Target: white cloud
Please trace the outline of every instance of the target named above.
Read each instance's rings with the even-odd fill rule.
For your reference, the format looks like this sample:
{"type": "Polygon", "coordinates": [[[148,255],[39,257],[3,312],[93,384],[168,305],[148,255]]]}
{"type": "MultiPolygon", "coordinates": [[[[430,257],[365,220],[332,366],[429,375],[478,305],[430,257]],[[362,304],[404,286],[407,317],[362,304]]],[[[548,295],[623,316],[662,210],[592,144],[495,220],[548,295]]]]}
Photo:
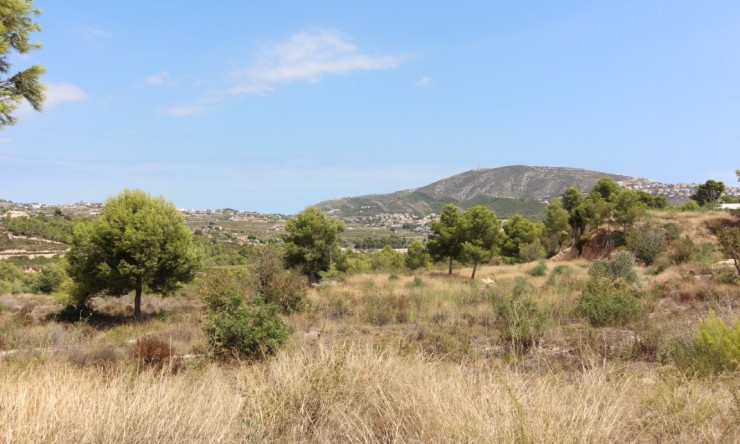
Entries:
{"type": "Polygon", "coordinates": [[[89,27],[81,28],[76,29],[75,32],[80,35],[86,40],[91,43],[97,46],[100,46],[103,40],[109,39],[113,37],[113,33],[97,25],[94,25],[89,27]]]}
{"type": "MultiPolygon", "coordinates": [[[[255,96],[265,96],[273,93],[280,84],[302,81],[307,82],[318,82],[325,76],[343,74],[355,71],[381,70],[395,68],[403,62],[405,57],[374,54],[361,51],[347,35],[335,30],[316,29],[312,31],[295,33],[286,42],[264,46],[254,58],[248,67],[236,73],[238,84],[221,92],[212,93],[200,100],[185,104],[174,105],[164,109],[165,113],[172,116],[184,116],[205,113],[216,109],[212,104],[221,102],[228,96],[248,95],[255,96]]],[[[146,79],[144,83],[157,85],[165,81],[167,72],[154,74],[146,79]]]]}
{"type": "Polygon", "coordinates": [[[186,116],[205,113],[214,110],[214,107],[208,105],[195,103],[193,104],[184,104],[171,106],[164,109],[165,114],[172,116],[186,116]]]}
{"type": "Polygon", "coordinates": [[[87,94],[79,87],[67,82],[45,82],[46,90],[46,99],[44,103],[44,108],[47,109],[51,108],[61,103],[70,102],[78,102],[87,100],[88,98],[87,94]]]}
{"type": "Polygon", "coordinates": [[[335,30],[318,29],[313,31],[296,33],[285,42],[265,47],[255,58],[253,62],[241,74],[244,80],[243,84],[228,91],[233,94],[264,95],[273,91],[278,84],[300,81],[317,82],[325,75],[342,74],[354,71],[379,70],[395,68],[403,62],[403,56],[392,56],[363,53],[350,39],[347,35],[335,30]]]}
{"type": "Polygon", "coordinates": [[[434,82],[432,78],[425,76],[416,81],[416,85],[420,87],[427,87],[431,86],[434,82]]]}
{"type": "Polygon", "coordinates": [[[144,84],[148,86],[160,86],[164,85],[170,76],[169,71],[164,71],[156,73],[147,76],[144,80],[144,84]]]}

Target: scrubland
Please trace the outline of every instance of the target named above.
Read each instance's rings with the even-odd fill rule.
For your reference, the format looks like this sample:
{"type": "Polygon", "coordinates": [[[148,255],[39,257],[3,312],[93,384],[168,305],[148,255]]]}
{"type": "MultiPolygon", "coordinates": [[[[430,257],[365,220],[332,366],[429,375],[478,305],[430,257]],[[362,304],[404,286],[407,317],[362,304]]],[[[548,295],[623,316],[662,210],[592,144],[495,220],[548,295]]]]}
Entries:
{"type": "MultiPolygon", "coordinates": [[[[479,267],[476,281],[468,278],[471,270],[459,267],[451,277],[439,269],[413,273],[400,271],[349,274],[309,290],[304,309],[282,317],[292,331],[286,345],[266,360],[213,360],[204,327],[207,320],[198,282],[169,298],[145,297],[142,322],[131,320],[131,297],[94,299],[97,314],[81,319],[59,318],[62,297],[19,294],[0,297],[0,441],[11,442],[651,442],[740,442],[740,326],[738,322],[739,287],[731,265],[718,263],[722,258],[707,249],[689,261],[664,267],[636,267],[638,283],[631,292],[630,306],[617,297],[607,306],[583,304],[584,294],[595,292],[590,260],[569,260],[479,267]]],[[[659,216],[676,223],[702,243],[701,223],[668,214],[659,216]]]]}

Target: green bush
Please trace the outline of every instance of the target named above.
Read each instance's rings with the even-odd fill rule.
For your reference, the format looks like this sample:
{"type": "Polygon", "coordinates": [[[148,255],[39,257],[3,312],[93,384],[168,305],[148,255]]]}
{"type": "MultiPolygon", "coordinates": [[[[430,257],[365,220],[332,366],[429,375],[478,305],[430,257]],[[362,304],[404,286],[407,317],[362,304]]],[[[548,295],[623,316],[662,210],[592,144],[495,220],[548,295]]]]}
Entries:
{"type": "Polygon", "coordinates": [[[666,233],[663,227],[651,223],[647,223],[630,230],[627,234],[626,241],[628,249],[647,265],[652,264],[655,259],[667,249],[666,233]]]}
{"type": "Polygon", "coordinates": [[[671,256],[674,263],[678,264],[685,263],[691,261],[694,256],[696,251],[696,246],[692,240],[689,236],[685,236],[677,240],[673,244],[673,250],[671,256]]]}
{"type": "Polygon", "coordinates": [[[518,355],[523,354],[541,338],[546,326],[547,316],[537,308],[532,299],[527,293],[531,288],[525,278],[518,278],[515,282],[510,297],[506,298],[493,297],[493,303],[498,315],[497,323],[501,334],[501,338],[509,344],[511,351],[518,355]]]}
{"type": "Polygon", "coordinates": [[[631,294],[624,292],[608,292],[604,293],[584,293],[576,310],[576,314],[586,317],[591,325],[595,327],[612,326],[623,326],[636,319],[642,312],[642,308],[639,300],[631,294]]]}
{"type": "Polygon", "coordinates": [[[547,271],[547,267],[544,261],[540,261],[537,266],[528,271],[528,275],[529,274],[536,277],[545,276],[547,271]]]}
{"type": "Polygon", "coordinates": [[[678,366],[698,375],[707,375],[730,371],[737,371],[740,367],[740,319],[736,318],[730,326],[723,320],[717,317],[713,312],[708,317],[698,324],[694,337],[688,342],[677,344],[673,351],[673,356],[678,366]]]}
{"type": "Polygon", "coordinates": [[[289,334],[288,328],[280,319],[278,306],[270,304],[266,304],[260,299],[254,299],[247,305],[245,295],[232,291],[223,296],[224,303],[216,307],[209,307],[209,322],[204,329],[210,344],[213,357],[222,358],[263,359],[273,354],[283,345],[289,334]]]}
{"type": "Polygon", "coordinates": [[[247,287],[231,273],[219,270],[207,278],[200,288],[201,294],[208,310],[209,321],[204,328],[213,356],[221,359],[225,358],[262,359],[275,353],[288,337],[289,332],[279,315],[279,306],[267,303],[260,297],[251,298],[246,296],[247,287]]]}
{"type": "Polygon", "coordinates": [[[594,262],[589,269],[589,276],[576,311],[577,315],[586,317],[593,326],[620,326],[625,325],[638,317],[642,312],[641,304],[637,296],[640,290],[641,283],[634,269],[634,257],[626,252],[619,252],[609,261],[602,260],[594,262]]]}
{"type": "Polygon", "coordinates": [[[633,256],[626,252],[619,252],[610,260],[602,260],[596,261],[589,267],[589,278],[586,284],[586,292],[600,292],[606,289],[618,289],[635,288],[641,285],[639,278],[634,268],[635,261],[633,256]]]}

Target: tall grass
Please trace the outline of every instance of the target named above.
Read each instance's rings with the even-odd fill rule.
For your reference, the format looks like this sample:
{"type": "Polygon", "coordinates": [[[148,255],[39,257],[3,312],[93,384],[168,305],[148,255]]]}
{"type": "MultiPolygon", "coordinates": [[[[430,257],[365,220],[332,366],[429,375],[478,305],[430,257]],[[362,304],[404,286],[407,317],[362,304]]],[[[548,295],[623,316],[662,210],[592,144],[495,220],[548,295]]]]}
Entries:
{"type": "Polygon", "coordinates": [[[733,403],[732,384],[711,384],[701,380],[681,380],[668,369],[645,371],[603,366],[577,373],[523,373],[511,367],[478,363],[463,365],[414,356],[400,356],[368,347],[346,346],[282,353],[265,364],[224,368],[213,366],[176,375],[157,372],[136,373],[124,367],[106,371],[83,369],[60,363],[3,368],[0,374],[0,440],[17,443],[36,442],[148,442],[533,442],[732,441],[738,438],[738,414],[733,403]]]}

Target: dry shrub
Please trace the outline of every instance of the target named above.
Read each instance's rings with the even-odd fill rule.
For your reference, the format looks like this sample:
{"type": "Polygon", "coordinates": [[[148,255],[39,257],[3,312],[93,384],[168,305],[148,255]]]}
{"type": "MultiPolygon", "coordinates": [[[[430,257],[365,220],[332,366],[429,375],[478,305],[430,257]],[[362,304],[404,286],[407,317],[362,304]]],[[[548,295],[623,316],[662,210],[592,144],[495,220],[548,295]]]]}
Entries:
{"type": "Polygon", "coordinates": [[[95,367],[107,370],[111,370],[117,366],[121,360],[122,355],[118,348],[112,344],[103,344],[90,347],[77,346],[70,349],[67,354],[69,362],[79,367],[95,367]]]}
{"type": "Polygon", "coordinates": [[[131,354],[140,367],[158,370],[167,369],[174,373],[179,371],[181,364],[180,359],[173,355],[171,346],[165,341],[156,337],[150,336],[146,336],[136,340],[136,341],[131,347],[131,354]]]}

